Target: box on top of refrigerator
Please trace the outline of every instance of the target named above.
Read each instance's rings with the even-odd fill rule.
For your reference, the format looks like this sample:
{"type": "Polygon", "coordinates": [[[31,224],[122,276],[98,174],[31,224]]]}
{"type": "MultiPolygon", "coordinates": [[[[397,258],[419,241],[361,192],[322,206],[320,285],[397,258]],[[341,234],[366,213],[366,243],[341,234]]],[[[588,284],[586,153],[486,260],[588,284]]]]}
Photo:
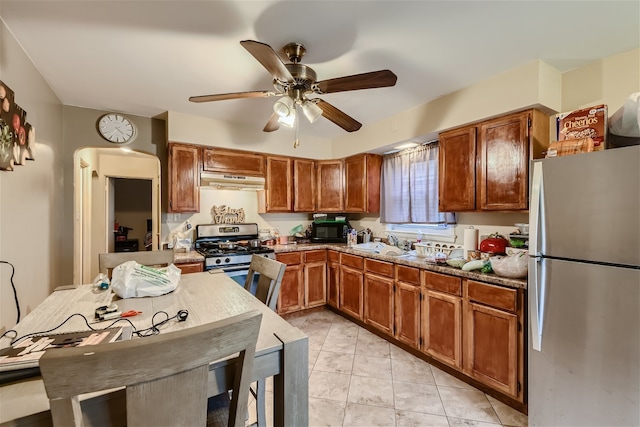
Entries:
{"type": "Polygon", "coordinates": [[[606,149],[606,144],[607,122],[608,118],[607,105],[602,104],[591,107],[556,114],[557,141],[572,140],[586,138],[591,138],[593,141],[593,151],[600,151],[606,149]]]}

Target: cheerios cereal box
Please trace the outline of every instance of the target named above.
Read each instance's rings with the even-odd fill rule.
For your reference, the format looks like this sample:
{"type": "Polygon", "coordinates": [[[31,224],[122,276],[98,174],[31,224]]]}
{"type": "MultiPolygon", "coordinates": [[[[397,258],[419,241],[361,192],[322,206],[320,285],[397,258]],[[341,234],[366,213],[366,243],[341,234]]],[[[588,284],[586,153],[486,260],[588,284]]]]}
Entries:
{"type": "Polygon", "coordinates": [[[606,146],[607,120],[608,120],[607,105],[601,104],[595,106],[563,113],[556,114],[557,141],[561,141],[588,138],[593,139],[593,151],[605,150],[606,146]]]}

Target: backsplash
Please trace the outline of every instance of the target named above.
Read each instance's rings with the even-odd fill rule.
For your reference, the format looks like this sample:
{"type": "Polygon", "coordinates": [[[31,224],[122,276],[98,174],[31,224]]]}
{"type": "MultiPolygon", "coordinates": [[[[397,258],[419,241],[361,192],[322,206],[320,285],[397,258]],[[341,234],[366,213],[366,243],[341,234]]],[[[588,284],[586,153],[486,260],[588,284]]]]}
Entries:
{"type": "MultiPolygon", "coordinates": [[[[162,242],[167,242],[176,232],[181,233],[186,237],[195,238],[195,226],[199,224],[208,224],[213,223],[211,208],[215,206],[225,205],[233,209],[244,208],[245,222],[258,224],[258,229],[271,229],[278,228],[281,235],[288,235],[293,228],[301,224],[304,230],[312,222],[312,215],[307,213],[280,213],[258,214],[258,200],[256,192],[252,191],[224,190],[220,189],[205,189],[200,191],[200,199],[201,212],[193,214],[164,214],[162,220],[162,242]],[[193,226],[187,233],[185,225],[187,221],[193,226]]],[[[502,234],[506,237],[510,234],[515,233],[517,229],[514,224],[528,222],[528,213],[496,213],[492,212],[480,213],[457,213],[457,224],[455,228],[455,245],[462,245],[464,241],[464,229],[472,226],[479,230],[479,242],[488,235],[496,232],[502,234]]],[[[380,222],[379,216],[359,214],[346,214],[347,219],[354,228],[360,231],[368,228],[372,231],[373,237],[387,238],[386,224],[380,222]]]]}

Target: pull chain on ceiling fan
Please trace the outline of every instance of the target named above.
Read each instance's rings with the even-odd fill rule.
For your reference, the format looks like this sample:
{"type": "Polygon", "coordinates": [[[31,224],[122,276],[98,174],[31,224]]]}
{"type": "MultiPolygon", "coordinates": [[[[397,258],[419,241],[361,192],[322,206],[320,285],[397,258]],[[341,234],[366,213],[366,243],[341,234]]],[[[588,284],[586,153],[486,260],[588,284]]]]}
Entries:
{"type": "Polygon", "coordinates": [[[207,102],[231,99],[273,97],[282,97],[274,103],[273,112],[263,131],[270,132],[277,130],[281,124],[291,127],[296,126],[296,140],[294,147],[298,145],[297,129],[298,125],[298,106],[307,119],[312,123],[322,116],[349,132],[357,131],[362,126],[359,122],[329,103],[319,98],[309,98],[310,95],[320,95],[337,92],[394,86],[398,77],[389,70],[383,70],[318,81],[314,70],[300,62],[306,51],[303,45],[298,43],[290,43],[282,49],[291,62],[285,64],[269,45],[254,40],[245,40],[240,42],[243,47],[256,58],[274,78],[273,83],[275,91],[253,91],[189,97],[190,102],[207,102]]]}

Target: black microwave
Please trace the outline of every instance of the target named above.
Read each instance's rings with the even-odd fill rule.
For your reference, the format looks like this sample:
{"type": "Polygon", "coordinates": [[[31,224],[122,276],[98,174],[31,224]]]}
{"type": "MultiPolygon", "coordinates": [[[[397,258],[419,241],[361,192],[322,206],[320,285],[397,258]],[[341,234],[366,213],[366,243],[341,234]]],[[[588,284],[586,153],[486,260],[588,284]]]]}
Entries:
{"type": "Polygon", "coordinates": [[[346,243],[348,234],[351,227],[349,223],[345,221],[314,221],[312,224],[311,241],[314,242],[339,243],[346,243]]]}

